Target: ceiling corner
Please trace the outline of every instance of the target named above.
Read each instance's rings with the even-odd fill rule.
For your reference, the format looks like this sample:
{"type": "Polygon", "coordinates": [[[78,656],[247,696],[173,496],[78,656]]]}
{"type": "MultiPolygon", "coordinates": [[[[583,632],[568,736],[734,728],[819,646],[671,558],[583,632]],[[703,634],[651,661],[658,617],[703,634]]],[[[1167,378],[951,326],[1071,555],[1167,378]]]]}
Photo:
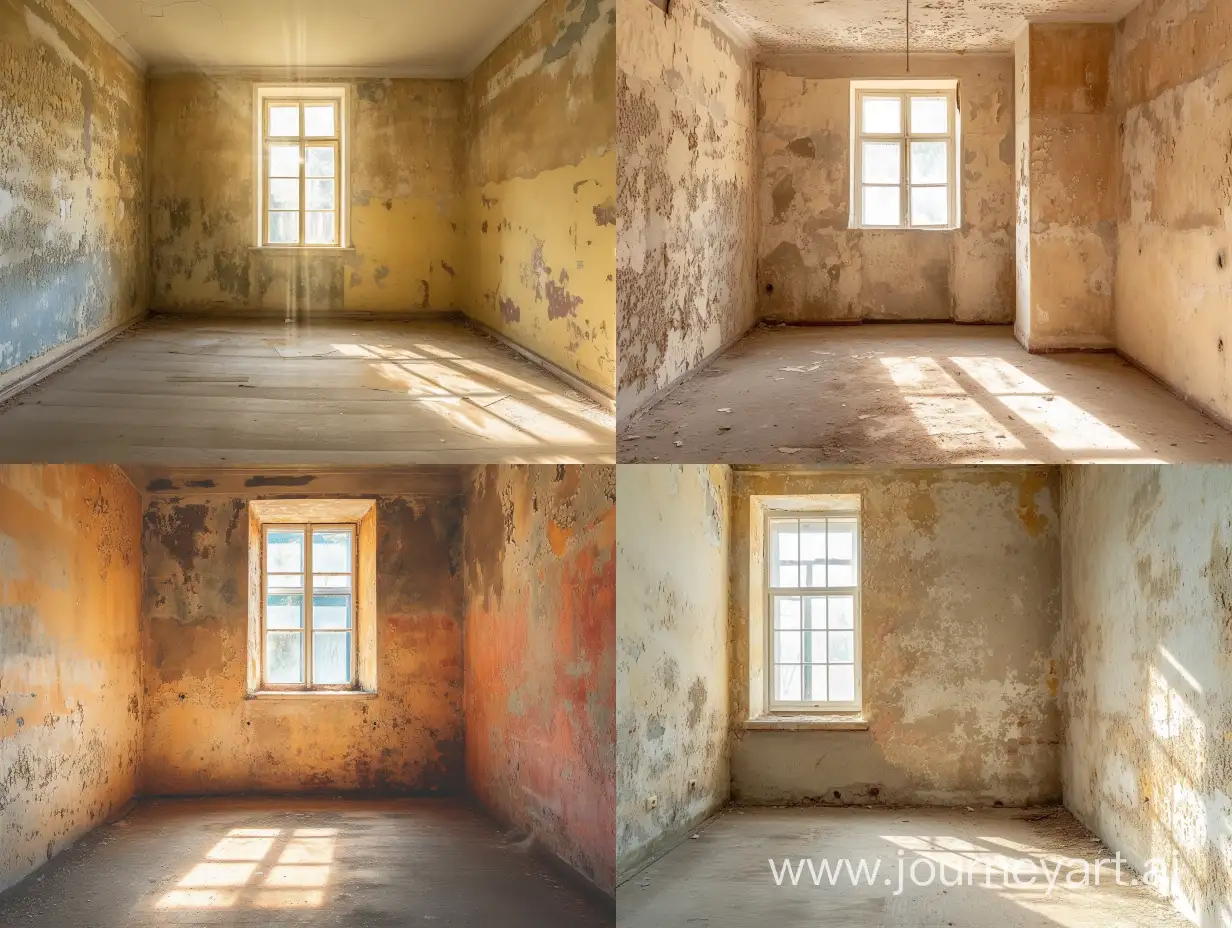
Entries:
{"type": "Polygon", "coordinates": [[[142,73],[148,71],[148,62],[125,39],[123,35],[87,0],[67,0],[70,6],[80,14],[101,36],[142,73]]]}

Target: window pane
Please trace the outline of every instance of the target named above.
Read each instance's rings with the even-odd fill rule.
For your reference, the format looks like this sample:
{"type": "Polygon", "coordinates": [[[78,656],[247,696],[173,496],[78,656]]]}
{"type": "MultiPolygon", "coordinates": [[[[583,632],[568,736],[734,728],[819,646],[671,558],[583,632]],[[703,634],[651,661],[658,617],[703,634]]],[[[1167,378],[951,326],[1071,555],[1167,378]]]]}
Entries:
{"type": "Polygon", "coordinates": [[[312,212],[307,215],[306,244],[334,244],[335,226],[335,212],[312,212]]]}
{"type": "Polygon", "coordinates": [[[321,632],[313,633],[313,683],[327,685],[350,683],[350,632],[321,632]]]}
{"type": "Polygon", "coordinates": [[[854,629],[854,596],[831,596],[828,601],[828,628],[833,629],[854,629]]]}
{"type": "Polygon", "coordinates": [[[303,595],[272,594],[267,596],[266,611],[266,623],[268,629],[299,629],[303,627],[303,595]]]}
{"type": "Polygon", "coordinates": [[[849,702],[855,700],[855,669],[853,665],[829,666],[829,700],[835,702],[849,702]]]}
{"type": "Polygon", "coordinates": [[[312,179],[307,181],[307,205],[309,210],[333,210],[335,206],[335,181],[331,179],[312,179]]]}
{"type": "Polygon", "coordinates": [[[825,586],[825,521],[801,521],[799,542],[800,554],[800,574],[801,586],[825,586]]]}
{"type": "Polygon", "coordinates": [[[778,662],[798,662],[802,661],[801,640],[801,633],[794,631],[780,631],[775,633],[775,649],[774,660],[778,662]]]}
{"type": "Polygon", "coordinates": [[[801,667],[797,665],[776,665],[774,687],[775,699],[782,701],[800,701],[802,697],[801,667]]]}
{"type": "Polygon", "coordinates": [[[902,132],[901,99],[894,97],[878,97],[864,96],[862,99],[863,111],[862,128],[865,133],[888,134],[897,134],[902,132]]]}
{"type": "Polygon", "coordinates": [[[898,184],[901,178],[901,148],[898,142],[872,142],[864,141],[862,145],[863,158],[862,165],[862,178],[865,183],[898,184]]]}
{"type": "Polygon", "coordinates": [[[309,147],[305,151],[306,177],[336,177],[335,160],[335,150],[333,146],[325,147],[309,147]]]}
{"type": "Polygon", "coordinates": [[[267,550],[267,570],[273,572],[297,573],[303,571],[303,555],[304,533],[298,530],[282,531],[272,530],[267,532],[266,540],[267,550]]]}
{"type": "Polygon", "coordinates": [[[832,631],[828,633],[828,660],[832,663],[852,663],[854,659],[854,631],[832,631]]]}
{"type": "Polygon", "coordinates": [[[350,627],[350,597],[345,595],[330,595],[326,596],[316,595],[313,599],[313,619],[314,629],[345,629],[350,627]]]}
{"type": "Polygon", "coordinates": [[[314,575],[313,581],[315,589],[337,589],[348,590],[351,586],[351,579],[350,575],[314,575]]]}
{"type": "Polygon", "coordinates": [[[826,632],[822,631],[805,633],[806,656],[805,661],[812,663],[825,663],[827,659],[827,651],[826,632]]]}
{"type": "Polygon", "coordinates": [[[291,177],[298,178],[300,171],[300,149],[298,145],[270,145],[270,159],[269,172],[271,177],[291,177]]]}
{"type": "Polygon", "coordinates": [[[948,184],[948,143],[944,141],[912,141],[911,146],[911,162],[910,169],[912,184],[948,184]]]}
{"type": "Polygon", "coordinates": [[[771,554],[772,560],[771,585],[778,587],[799,587],[798,552],[798,524],[796,520],[771,522],[771,554]]]}
{"type": "Polygon", "coordinates": [[[946,133],[950,130],[948,126],[949,104],[948,97],[912,97],[911,102],[911,134],[930,133],[946,133]]]}
{"type": "Polygon", "coordinates": [[[299,106],[274,106],[269,107],[269,125],[268,132],[269,136],[286,137],[299,137],[299,106]]]}
{"type": "Polygon", "coordinates": [[[855,551],[856,547],[856,520],[847,520],[831,519],[828,523],[828,546],[829,568],[828,587],[853,587],[856,583],[855,551]]]}
{"type": "Polygon", "coordinates": [[[827,669],[825,665],[814,665],[809,667],[807,679],[809,686],[808,692],[806,697],[809,701],[822,702],[827,700],[827,669]]]}
{"type": "Polygon", "coordinates": [[[334,104],[316,104],[304,106],[305,135],[312,137],[332,137],[335,132],[334,104]]]}
{"type": "Polygon", "coordinates": [[[297,592],[303,589],[304,574],[284,574],[268,573],[267,578],[267,591],[272,593],[276,591],[280,593],[297,592]]]}
{"type": "Polygon", "coordinates": [[[807,629],[826,629],[826,601],[824,597],[803,597],[803,627],[807,629]]]}
{"type": "Polygon", "coordinates": [[[863,187],[862,221],[865,225],[884,226],[901,226],[901,190],[897,187],[863,187]]]}
{"type": "Polygon", "coordinates": [[[774,613],[775,628],[782,629],[797,629],[801,628],[800,615],[800,600],[796,597],[776,597],[774,601],[774,613]]]}
{"type": "Polygon", "coordinates": [[[298,243],[299,235],[299,214],[295,212],[270,212],[269,217],[269,239],[271,243],[280,244],[293,244],[298,243]]]}
{"type": "Polygon", "coordinates": [[[313,531],[313,547],[312,554],[314,571],[330,573],[345,573],[352,571],[351,540],[352,536],[350,532],[327,531],[313,531]]]}
{"type": "Polygon", "coordinates": [[[271,179],[269,183],[269,195],[270,199],[269,206],[270,210],[299,210],[299,179],[271,179]]]}
{"type": "Polygon", "coordinates": [[[303,675],[302,632],[273,631],[267,633],[266,658],[267,662],[266,679],[268,683],[279,684],[296,684],[304,682],[303,675]]]}
{"type": "Polygon", "coordinates": [[[921,226],[930,225],[939,226],[948,224],[948,187],[912,187],[911,192],[911,225],[921,226]]]}

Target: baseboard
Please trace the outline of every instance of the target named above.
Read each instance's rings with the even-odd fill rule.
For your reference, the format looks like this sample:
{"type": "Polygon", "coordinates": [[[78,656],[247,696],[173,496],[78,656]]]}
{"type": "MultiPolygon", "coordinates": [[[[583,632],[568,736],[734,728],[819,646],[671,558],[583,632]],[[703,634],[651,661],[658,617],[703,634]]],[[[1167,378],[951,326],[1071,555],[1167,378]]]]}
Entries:
{"type": "Polygon", "coordinates": [[[618,412],[618,441],[621,423],[629,425],[638,417],[648,412],[669,394],[681,386],[759,326],[767,323],[759,320],[724,342],[714,351],[704,357],[694,366],[641,400],[627,412],[622,410],[618,412]]]}
{"type": "Polygon", "coordinates": [[[688,826],[670,835],[664,836],[648,845],[644,853],[639,855],[634,864],[617,873],[617,888],[625,884],[684,843],[690,836],[713,823],[731,803],[726,800],[714,808],[691,820],[688,826]]]}
{"type": "Polygon", "coordinates": [[[146,312],[132,319],[64,344],[22,364],[10,371],[0,375],[0,404],[4,403],[48,377],[97,349],[147,318],[146,312]]]}
{"type": "Polygon", "coordinates": [[[228,306],[215,307],[162,307],[151,309],[150,314],[157,317],[230,320],[234,321],[247,320],[302,322],[345,320],[364,321],[408,322],[429,320],[434,321],[466,318],[461,310],[451,308],[402,311],[301,309],[292,311],[289,316],[286,308],[239,308],[228,306]]]}
{"type": "Polygon", "coordinates": [[[1118,348],[1116,352],[1121,358],[1159,385],[1172,395],[1187,405],[1198,410],[1225,430],[1232,432],[1232,419],[1225,414],[1212,408],[1209,404],[1180,389],[1163,378],[1142,362],[1127,352],[1118,348]]]}
{"type": "Polygon", "coordinates": [[[1064,353],[1115,353],[1117,350],[1114,342],[1101,336],[1058,337],[1022,340],[1016,331],[1015,338],[1028,353],[1040,355],[1064,353]]]}
{"type": "Polygon", "coordinates": [[[611,411],[615,412],[615,398],[594,385],[571,373],[493,328],[467,315],[466,320],[473,327],[510,348],[523,357],[546,370],[571,387],[611,411]]]}

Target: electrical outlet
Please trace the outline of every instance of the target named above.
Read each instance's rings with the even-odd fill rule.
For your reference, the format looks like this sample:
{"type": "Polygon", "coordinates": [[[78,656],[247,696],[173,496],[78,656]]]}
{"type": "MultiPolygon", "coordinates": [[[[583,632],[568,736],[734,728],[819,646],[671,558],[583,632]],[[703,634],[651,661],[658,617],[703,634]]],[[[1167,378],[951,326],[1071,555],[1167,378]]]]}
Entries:
{"type": "Polygon", "coordinates": [[[647,811],[651,811],[657,808],[658,798],[657,800],[657,795],[649,795],[646,800],[646,807],[647,811]]]}

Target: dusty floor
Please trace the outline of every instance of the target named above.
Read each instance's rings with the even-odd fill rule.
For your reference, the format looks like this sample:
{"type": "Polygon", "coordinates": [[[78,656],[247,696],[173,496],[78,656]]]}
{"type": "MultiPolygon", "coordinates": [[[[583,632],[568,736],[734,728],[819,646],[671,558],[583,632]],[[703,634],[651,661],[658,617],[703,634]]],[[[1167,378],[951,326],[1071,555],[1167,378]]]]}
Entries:
{"type": "Polygon", "coordinates": [[[443,463],[613,461],[615,416],[506,347],[458,321],[390,322],[351,321],[290,325],[280,322],[154,317],[11,400],[0,412],[0,458],[8,460],[182,464],[443,463]]]}
{"type": "Polygon", "coordinates": [[[1063,809],[983,810],[820,808],[802,809],[730,808],[697,834],[617,889],[618,925],[627,928],[697,925],[707,928],[743,928],[748,925],[904,928],[1170,928],[1188,925],[1163,898],[1145,886],[1129,884],[1136,876],[1125,866],[1118,886],[1112,866],[1104,863],[1099,887],[1094,885],[1095,861],[1114,857],[1063,809]],[[855,868],[864,859],[869,870],[880,862],[876,877],[853,883],[844,869],[833,885],[825,877],[815,886],[805,863],[798,885],[776,885],[769,863],[772,858],[781,876],[784,858],[797,868],[806,857],[818,871],[825,859],[838,868],[843,857],[855,868]],[[1063,886],[1067,879],[1081,883],[1080,859],[1091,866],[1089,885],[1063,886]],[[1017,864],[1021,887],[1004,869],[1017,864]],[[1051,894],[1042,866],[1056,877],[1051,894]],[[929,886],[930,864],[915,861],[933,861],[935,876],[929,886]]]}
{"type": "Polygon", "coordinates": [[[138,928],[173,925],[278,926],[478,926],[599,926],[612,924],[612,916],[538,858],[505,838],[494,824],[462,802],[442,799],[375,801],[328,800],[222,799],[145,801],[119,822],[102,826],[0,898],[0,924],[39,928],[138,928]]]}
{"type": "Polygon", "coordinates": [[[996,462],[1232,462],[1232,435],[1114,354],[1030,355],[1017,344],[1009,327],[911,324],[840,327],[760,327],[640,416],[620,423],[618,454],[620,462],[662,461],[785,464],[933,465],[996,462]]]}

